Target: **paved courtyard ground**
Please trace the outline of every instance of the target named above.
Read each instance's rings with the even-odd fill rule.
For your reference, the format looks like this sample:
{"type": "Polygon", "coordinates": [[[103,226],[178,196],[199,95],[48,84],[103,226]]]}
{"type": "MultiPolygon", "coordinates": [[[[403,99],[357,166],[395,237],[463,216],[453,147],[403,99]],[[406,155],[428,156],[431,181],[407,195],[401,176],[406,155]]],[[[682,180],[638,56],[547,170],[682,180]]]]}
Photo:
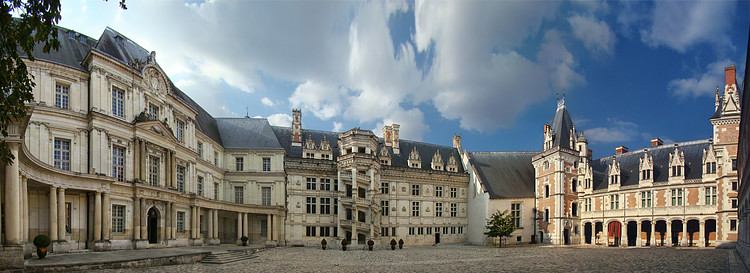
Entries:
{"type": "Polygon", "coordinates": [[[554,247],[522,247],[496,248],[469,246],[450,245],[435,247],[412,247],[394,251],[382,249],[373,251],[356,250],[352,251],[324,250],[309,247],[301,248],[276,248],[263,251],[255,259],[221,265],[193,264],[143,268],[96,271],[94,272],[178,272],[182,273],[197,272],[583,272],[745,272],[745,268],[735,259],[733,250],[717,249],[636,248],[630,249],[554,247]]]}

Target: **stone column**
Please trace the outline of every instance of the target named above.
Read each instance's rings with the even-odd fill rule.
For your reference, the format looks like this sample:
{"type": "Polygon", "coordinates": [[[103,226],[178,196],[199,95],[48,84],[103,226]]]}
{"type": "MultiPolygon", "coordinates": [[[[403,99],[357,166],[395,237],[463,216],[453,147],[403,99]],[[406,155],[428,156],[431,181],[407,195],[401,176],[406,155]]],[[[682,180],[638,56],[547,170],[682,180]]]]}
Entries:
{"type": "Polygon", "coordinates": [[[190,220],[191,218],[190,224],[191,222],[190,227],[191,232],[190,234],[190,238],[193,239],[197,238],[198,236],[197,237],[198,231],[197,233],[198,228],[197,221],[196,206],[192,206],[191,209],[190,220]]]}
{"type": "Polygon", "coordinates": [[[170,202],[166,202],[165,207],[165,239],[172,239],[171,234],[172,236],[172,231],[171,233],[173,223],[172,219],[173,215],[171,214],[172,210],[172,203],[170,202]]]}
{"type": "Polygon", "coordinates": [[[704,233],[705,227],[705,221],[700,219],[698,235],[699,237],[698,242],[698,246],[701,247],[705,247],[705,237],[704,233]]]}
{"type": "Polygon", "coordinates": [[[170,215],[171,221],[170,219],[171,227],[171,239],[176,239],[177,230],[176,215],[177,214],[175,204],[174,206],[174,202],[170,203],[170,205],[171,210],[170,213],[170,215]]]}
{"type": "Polygon", "coordinates": [[[682,233],[680,245],[684,247],[687,246],[688,246],[688,242],[687,235],[688,235],[687,230],[687,220],[683,220],[682,223],[682,233]]]}
{"type": "Polygon", "coordinates": [[[653,247],[654,246],[656,245],[656,232],[655,228],[656,222],[652,220],[651,223],[651,231],[649,239],[649,246],[653,247]]]}
{"type": "Polygon", "coordinates": [[[57,187],[50,187],[49,199],[49,223],[50,241],[54,241],[58,240],[57,211],[57,187]]]}
{"type": "Polygon", "coordinates": [[[5,166],[5,209],[5,217],[4,221],[5,225],[5,240],[6,244],[13,245],[21,244],[21,230],[20,217],[21,211],[18,205],[21,203],[20,196],[19,169],[18,155],[19,143],[8,143],[7,145],[10,150],[12,155],[15,159],[13,163],[5,166]]]}
{"type": "Polygon", "coordinates": [[[351,228],[352,238],[350,242],[349,242],[353,250],[357,247],[358,240],[357,231],[356,225],[358,221],[358,212],[356,208],[356,204],[358,197],[358,190],[356,181],[357,179],[357,171],[356,167],[351,169],[352,177],[352,203],[353,201],[352,209],[352,213],[351,228]]]}
{"type": "Polygon", "coordinates": [[[213,238],[218,239],[219,237],[219,223],[218,210],[215,209],[213,212],[214,222],[214,230],[213,238]]]}
{"type": "Polygon", "coordinates": [[[134,138],[133,147],[134,157],[133,155],[134,176],[135,180],[137,181],[141,179],[140,174],[140,145],[140,141],[138,138],[134,138]]]}
{"type": "Polygon", "coordinates": [[[667,227],[666,237],[665,240],[664,239],[666,245],[670,247],[672,246],[672,236],[671,221],[666,221],[667,227]]]}
{"type": "Polygon", "coordinates": [[[207,215],[207,239],[212,239],[213,237],[213,233],[214,227],[213,222],[213,209],[209,209],[207,215]]]}
{"type": "Polygon", "coordinates": [[[141,221],[140,225],[141,239],[146,240],[148,239],[147,226],[148,218],[145,201],[145,198],[139,198],[140,200],[140,215],[141,221]]]}
{"type": "Polygon", "coordinates": [[[58,218],[57,225],[59,240],[65,240],[67,232],[65,227],[66,225],[66,215],[65,204],[66,200],[65,195],[65,188],[59,188],[57,201],[58,203],[57,208],[58,218]]]}
{"type": "Polygon", "coordinates": [[[22,240],[28,242],[29,240],[29,213],[28,190],[28,178],[21,176],[22,186],[22,197],[23,201],[22,208],[23,209],[22,214],[23,227],[22,228],[22,240]]]}
{"type": "Polygon", "coordinates": [[[279,241],[281,240],[279,236],[279,235],[283,226],[281,223],[280,219],[280,215],[274,215],[274,227],[275,231],[273,235],[273,240],[279,241]]]}
{"type": "Polygon", "coordinates": [[[249,235],[248,231],[249,231],[248,215],[247,213],[243,213],[242,216],[243,226],[242,231],[243,229],[242,235],[248,237],[249,240],[249,235]]]}
{"type": "Polygon", "coordinates": [[[101,240],[102,230],[102,222],[101,224],[102,216],[102,202],[101,198],[102,196],[102,192],[96,192],[95,196],[94,217],[94,241],[99,241],[101,240]]]}
{"type": "Polygon", "coordinates": [[[240,241],[241,236],[242,238],[243,228],[242,213],[238,211],[237,216],[237,240],[240,241]]]}
{"type": "Polygon", "coordinates": [[[170,151],[171,156],[170,157],[170,162],[171,164],[170,169],[171,187],[176,188],[176,166],[175,153],[174,151],[170,151]]]}
{"type": "Polygon", "coordinates": [[[110,194],[105,192],[104,194],[103,192],[103,217],[102,221],[103,225],[103,240],[110,240],[111,228],[111,219],[112,221],[111,213],[110,194]]]}
{"type": "Polygon", "coordinates": [[[146,154],[145,141],[141,140],[139,142],[140,155],[139,153],[140,159],[140,178],[143,180],[147,180],[146,175],[146,154]]]}
{"type": "Polygon", "coordinates": [[[140,240],[141,238],[140,233],[141,233],[140,229],[141,223],[141,208],[140,204],[141,198],[140,198],[135,197],[133,202],[134,206],[133,213],[133,239],[136,240],[140,240]]]}
{"type": "Polygon", "coordinates": [[[628,240],[627,233],[627,222],[623,221],[621,225],[621,229],[620,244],[621,247],[627,247],[628,240]]]}
{"type": "Polygon", "coordinates": [[[642,234],[641,229],[642,231],[642,225],[641,221],[637,221],[636,244],[637,247],[641,247],[642,245],[642,234]]]}
{"type": "Polygon", "coordinates": [[[267,240],[271,241],[272,239],[272,232],[273,234],[272,227],[272,219],[271,214],[267,214],[267,240]]]}

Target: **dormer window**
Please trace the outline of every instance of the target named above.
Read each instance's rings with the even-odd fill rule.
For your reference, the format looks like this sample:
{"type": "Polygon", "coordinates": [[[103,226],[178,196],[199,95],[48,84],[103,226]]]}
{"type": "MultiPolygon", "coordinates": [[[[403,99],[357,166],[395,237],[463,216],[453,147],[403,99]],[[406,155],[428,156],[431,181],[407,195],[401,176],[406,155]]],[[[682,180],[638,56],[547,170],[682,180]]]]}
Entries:
{"type": "Polygon", "coordinates": [[[621,182],[620,177],[621,172],[620,171],[620,163],[615,161],[613,161],[609,166],[609,170],[608,177],[609,185],[620,185],[621,182]]]}
{"type": "Polygon", "coordinates": [[[433,170],[443,170],[444,165],[443,162],[442,157],[440,154],[439,149],[433,156],[431,164],[433,170]]]}
{"type": "Polygon", "coordinates": [[[706,174],[716,174],[717,170],[717,160],[716,158],[714,149],[712,143],[708,148],[703,150],[703,154],[704,172],[706,174]]]}
{"type": "Polygon", "coordinates": [[[685,166],[684,152],[678,151],[677,145],[675,143],[675,149],[673,153],[670,153],[670,176],[673,177],[680,177],[684,176],[684,164],[685,166]]]}
{"type": "Polygon", "coordinates": [[[421,157],[416,147],[414,147],[412,151],[410,153],[408,160],[408,165],[412,168],[421,168],[421,157]]]}
{"type": "Polygon", "coordinates": [[[650,180],[652,180],[653,174],[652,176],[653,168],[653,157],[645,153],[644,152],[644,157],[640,159],[640,177],[641,181],[650,180]]]}

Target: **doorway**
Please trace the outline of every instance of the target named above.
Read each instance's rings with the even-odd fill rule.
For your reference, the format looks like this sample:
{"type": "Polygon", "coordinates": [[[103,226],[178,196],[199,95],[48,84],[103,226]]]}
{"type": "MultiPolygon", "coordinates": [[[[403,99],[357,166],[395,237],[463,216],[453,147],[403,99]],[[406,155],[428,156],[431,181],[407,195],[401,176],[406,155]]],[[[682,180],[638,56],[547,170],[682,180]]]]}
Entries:
{"type": "Polygon", "coordinates": [[[439,244],[440,242],[440,233],[435,233],[435,244],[439,244]]]}
{"type": "Polygon", "coordinates": [[[563,235],[564,239],[564,243],[565,245],[569,245],[570,243],[570,233],[569,229],[564,229],[564,233],[563,235]]]}
{"type": "Polygon", "coordinates": [[[148,212],[147,221],[147,225],[148,239],[149,243],[153,244],[158,243],[158,226],[159,214],[158,210],[154,207],[152,207],[148,212]]]}

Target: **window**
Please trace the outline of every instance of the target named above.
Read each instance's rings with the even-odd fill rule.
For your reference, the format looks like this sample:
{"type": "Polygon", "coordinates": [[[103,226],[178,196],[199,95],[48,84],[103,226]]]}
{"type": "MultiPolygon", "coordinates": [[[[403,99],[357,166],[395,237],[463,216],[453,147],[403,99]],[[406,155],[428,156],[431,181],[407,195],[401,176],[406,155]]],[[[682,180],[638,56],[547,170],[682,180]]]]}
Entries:
{"type": "Polygon", "coordinates": [[[432,227],[427,227],[426,232],[426,234],[431,235],[433,232],[432,233],[433,229],[432,227]]]}
{"type": "Polygon", "coordinates": [[[671,192],[672,197],[671,198],[672,202],[672,206],[680,206],[682,205],[683,191],[682,189],[672,189],[671,192]]]}
{"type": "Polygon", "coordinates": [[[263,158],[262,159],[262,167],[264,172],[270,172],[271,170],[271,158],[265,157],[263,158]]]}
{"type": "Polygon", "coordinates": [[[69,109],[69,86],[62,85],[60,84],[56,84],[55,93],[55,107],[62,109],[69,109]]]}
{"type": "Polygon", "coordinates": [[[218,166],[219,156],[218,152],[214,152],[214,165],[218,166]]]}
{"type": "Polygon", "coordinates": [[[179,143],[184,143],[184,134],[185,124],[184,122],[180,120],[176,120],[176,137],[179,143]]]}
{"type": "Polygon", "coordinates": [[[70,202],[66,202],[65,205],[65,225],[66,233],[71,233],[71,215],[72,209],[71,211],[72,205],[72,203],[70,202]]]}
{"type": "Polygon", "coordinates": [[[321,187],[320,185],[320,190],[330,191],[331,189],[331,179],[325,178],[321,178],[320,181],[321,187]]]}
{"type": "Polygon", "coordinates": [[[385,236],[385,237],[389,236],[389,228],[385,227],[381,227],[381,236],[385,236]]]}
{"type": "Polygon", "coordinates": [[[738,200],[736,199],[730,199],[731,203],[731,208],[735,208],[735,210],[738,206],[738,200]]]}
{"type": "Polygon", "coordinates": [[[610,195],[610,210],[619,209],[619,195],[615,194],[614,195],[610,195]]]}
{"type": "Polygon", "coordinates": [[[381,215],[386,216],[390,215],[389,214],[389,201],[385,200],[382,200],[381,203],[381,215]]]}
{"type": "Polygon", "coordinates": [[[732,191],[737,192],[738,190],[738,182],[736,181],[732,181],[731,184],[732,191]]]}
{"type": "Polygon", "coordinates": [[[240,186],[236,186],[234,187],[235,193],[235,203],[242,204],[244,203],[244,187],[240,186]]]}
{"type": "Polygon", "coordinates": [[[456,227],[451,227],[451,234],[456,234],[456,227]]]}
{"type": "Polygon", "coordinates": [[[120,147],[113,146],[112,149],[113,154],[112,155],[112,176],[116,178],[120,182],[124,182],[124,159],[125,149],[120,147]]]}
{"type": "Polygon", "coordinates": [[[417,230],[417,234],[420,235],[424,235],[424,227],[418,227],[417,230]]]}
{"type": "Polygon", "coordinates": [[[309,237],[315,237],[316,235],[316,227],[312,226],[306,226],[306,236],[309,237]]]}
{"type": "Polygon", "coordinates": [[[544,192],[545,198],[549,198],[549,185],[545,185],[544,192]]]}
{"type": "Polygon", "coordinates": [[[716,205],[717,201],[717,187],[713,186],[709,187],[706,187],[705,190],[705,204],[708,205],[716,205]]]}
{"type": "Polygon", "coordinates": [[[591,200],[592,202],[591,198],[586,198],[585,201],[586,211],[592,211],[592,205],[590,204],[592,204],[591,200]]]}
{"type": "Polygon", "coordinates": [[[543,164],[543,168],[544,170],[548,170],[550,167],[550,163],[547,161],[546,160],[543,164]]]}
{"type": "Polygon", "coordinates": [[[381,194],[389,194],[389,183],[387,182],[382,182],[380,188],[381,194]]]}
{"type": "Polygon", "coordinates": [[[441,233],[445,234],[448,234],[448,227],[444,227],[442,228],[443,232],[441,233]]]}
{"type": "Polygon", "coordinates": [[[443,187],[441,186],[436,186],[435,189],[435,196],[438,197],[443,197],[443,187]]]}
{"type": "Polygon", "coordinates": [[[454,187],[450,189],[450,194],[451,196],[449,197],[453,198],[457,198],[457,188],[454,188],[454,187]]]}
{"type": "Polygon", "coordinates": [[[642,191],[641,194],[641,207],[644,208],[652,207],[652,192],[648,191],[642,191]]]}
{"type": "Polygon", "coordinates": [[[411,195],[415,196],[419,196],[420,194],[420,186],[418,185],[412,185],[412,190],[411,195]]]}
{"type": "Polygon", "coordinates": [[[125,229],[125,206],[119,205],[113,205],[112,208],[112,232],[115,233],[124,233],[125,229]]]}
{"type": "Polygon", "coordinates": [[[316,205],[317,201],[315,197],[307,197],[306,200],[307,201],[306,206],[306,213],[311,214],[315,214],[316,212],[316,205]]]}
{"type": "Polygon", "coordinates": [[[442,217],[443,215],[443,203],[435,203],[435,217],[442,217]]]}
{"type": "Polygon", "coordinates": [[[391,236],[396,236],[396,227],[392,227],[391,230],[391,236]]]}
{"type": "Polygon", "coordinates": [[[737,231],[737,220],[735,219],[731,219],[730,222],[730,231],[737,231]]]}
{"type": "Polygon", "coordinates": [[[338,198],[334,198],[334,205],[333,203],[334,214],[338,214],[338,198]]]}
{"type": "Polygon", "coordinates": [[[199,196],[203,196],[203,186],[204,178],[199,176],[197,178],[197,195],[199,196]]]}
{"type": "Polygon", "coordinates": [[[324,237],[329,237],[330,235],[330,227],[320,227],[320,231],[319,236],[324,237]]]}
{"type": "Polygon", "coordinates": [[[516,240],[517,238],[517,242],[521,242],[522,240],[522,236],[517,236],[516,240]]]}
{"type": "Polygon", "coordinates": [[[178,211],[176,216],[177,228],[177,233],[184,233],[185,231],[185,212],[179,211],[178,211]]]}
{"type": "Polygon", "coordinates": [[[177,191],[182,192],[184,192],[185,178],[185,167],[183,166],[177,166],[176,173],[177,187],[177,191]]]}
{"type": "Polygon", "coordinates": [[[412,202],[412,216],[418,217],[420,214],[420,202],[412,202]]]}
{"type": "Polygon", "coordinates": [[[521,203],[512,203],[511,206],[511,218],[516,228],[520,228],[521,226],[521,203]]]}
{"type": "Polygon", "coordinates": [[[149,156],[149,184],[152,186],[159,186],[159,170],[160,158],[158,157],[153,156],[149,156]]]}
{"type": "Polygon", "coordinates": [[[54,167],[65,170],[70,170],[70,141],[68,140],[54,139],[54,167]]]}
{"type": "Polygon", "coordinates": [[[651,170],[642,170],[642,179],[645,180],[651,179],[651,170]]]}
{"type": "Polygon", "coordinates": [[[706,164],[706,168],[705,172],[709,174],[715,174],[716,172],[716,162],[707,162],[706,164]]]}
{"type": "Polygon", "coordinates": [[[415,235],[415,228],[413,227],[409,227],[409,235],[415,235]]]}
{"type": "Polygon", "coordinates": [[[549,222],[549,210],[550,209],[546,208],[545,207],[544,212],[543,218],[544,222],[549,222]]]}
{"type": "Polygon", "coordinates": [[[330,214],[331,200],[330,198],[320,198],[320,214],[330,214]]]}
{"type": "Polygon", "coordinates": [[[457,204],[455,203],[451,203],[450,206],[450,213],[451,217],[457,217],[457,204]]]}
{"type": "Polygon", "coordinates": [[[203,159],[203,144],[202,142],[198,142],[197,145],[197,149],[198,157],[201,159],[203,159]]]}
{"type": "Polygon", "coordinates": [[[219,183],[214,183],[214,199],[218,201],[219,183]]]}
{"type": "Polygon", "coordinates": [[[148,115],[151,120],[159,120],[159,107],[153,104],[149,104],[148,109],[148,115]]]}
{"type": "Polygon", "coordinates": [[[575,202],[571,204],[571,212],[572,216],[578,216],[578,203],[575,203],[575,202]]]}
{"type": "Polygon", "coordinates": [[[307,190],[316,190],[316,178],[306,178],[307,182],[306,187],[307,185],[307,190]]]}
{"type": "Polygon", "coordinates": [[[205,215],[200,215],[199,218],[199,233],[203,233],[207,230],[206,227],[206,220],[204,216],[205,215]]]}
{"type": "Polygon", "coordinates": [[[236,157],[235,159],[236,165],[236,171],[243,171],[244,169],[244,158],[240,157],[236,157]]]}
{"type": "Polygon", "coordinates": [[[737,171],[737,159],[732,159],[732,171],[737,171]]]}
{"type": "Polygon", "coordinates": [[[265,206],[270,206],[271,204],[271,187],[262,187],[262,205],[265,206]]]}
{"type": "Polygon", "coordinates": [[[112,114],[118,117],[124,118],[124,91],[118,89],[113,87],[112,90],[112,114]]]}

